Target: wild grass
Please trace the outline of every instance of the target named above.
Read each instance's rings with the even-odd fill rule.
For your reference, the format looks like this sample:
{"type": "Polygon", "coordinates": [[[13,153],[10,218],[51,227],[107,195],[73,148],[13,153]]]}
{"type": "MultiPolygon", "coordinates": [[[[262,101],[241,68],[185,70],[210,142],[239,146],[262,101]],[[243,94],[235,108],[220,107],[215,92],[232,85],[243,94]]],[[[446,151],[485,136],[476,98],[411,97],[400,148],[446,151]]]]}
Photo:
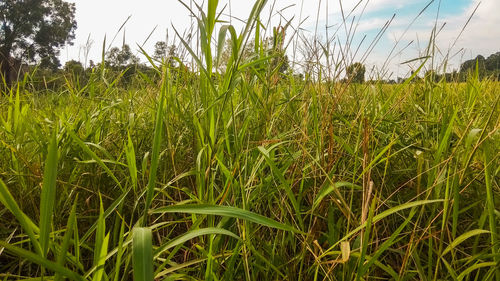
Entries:
{"type": "Polygon", "coordinates": [[[160,80],[139,76],[132,86],[122,87],[105,76],[104,69],[95,69],[85,86],[66,76],[66,85],[56,91],[39,92],[30,87],[29,77],[0,96],[0,276],[5,280],[23,279],[38,280],[240,280],[500,280],[498,224],[499,219],[500,132],[499,83],[471,75],[466,83],[424,80],[394,85],[329,82],[312,75],[303,80],[293,75],[279,74],[274,54],[264,52],[264,40],[254,39],[258,57],[243,56],[265,1],[257,1],[241,34],[217,22],[217,1],[208,1],[207,11],[192,11],[199,18],[200,50],[192,50],[190,42],[182,41],[196,63],[197,73],[178,72],[174,67],[151,60],[160,80]],[[213,65],[220,55],[227,35],[233,47],[224,73],[213,65]],[[214,35],[219,27],[217,43],[214,35]]]}

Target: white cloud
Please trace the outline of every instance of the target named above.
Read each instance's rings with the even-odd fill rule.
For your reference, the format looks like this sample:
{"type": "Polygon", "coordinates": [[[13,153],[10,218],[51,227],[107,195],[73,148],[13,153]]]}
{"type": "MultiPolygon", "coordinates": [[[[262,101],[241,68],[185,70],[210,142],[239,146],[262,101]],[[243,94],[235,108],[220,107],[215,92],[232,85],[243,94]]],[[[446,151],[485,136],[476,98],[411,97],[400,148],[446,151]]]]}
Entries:
{"type": "MultiPolygon", "coordinates": [[[[193,21],[186,9],[176,0],[157,1],[153,0],[142,0],[140,4],[134,0],[71,0],[77,4],[77,18],[78,26],[75,44],[62,52],[61,59],[84,59],[80,47],[84,45],[89,34],[94,43],[88,58],[100,61],[103,37],[106,33],[108,44],[128,16],[133,15],[125,27],[126,41],[134,48],[136,43],[141,44],[156,26],[158,27],[144,47],[150,52],[154,43],[165,38],[167,28],[172,39],[173,34],[172,25],[182,32],[190,27],[193,21]]],[[[381,29],[390,16],[380,17],[381,12],[394,11],[396,17],[380,42],[368,58],[367,62],[380,67],[387,57],[396,39],[400,36],[419,11],[402,15],[397,11],[411,4],[426,4],[418,0],[364,0],[357,7],[349,20],[356,16],[357,28],[356,33],[358,37],[369,34],[359,53],[367,49],[376,32],[381,29]]],[[[331,36],[342,23],[339,1],[323,0],[269,0],[266,8],[261,15],[261,21],[271,27],[293,18],[292,27],[297,27],[300,20],[308,18],[301,26],[313,33],[318,22],[318,32],[324,34],[326,25],[330,26],[329,35],[331,36]],[[271,23],[268,23],[269,9],[275,2],[271,23]]],[[[500,0],[482,0],[481,5],[456,44],[450,51],[451,55],[462,48],[467,50],[463,59],[468,59],[478,54],[488,55],[497,51],[500,46],[500,18],[497,13],[500,9],[500,0]]],[[[408,67],[398,64],[402,61],[417,57],[427,44],[434,22],[434,14],[426,13],[409,29],[393,54],[394,58],[388,67],[395,72],[399,69],[408,67]],[[411,40],[415,42],[400,55],[395,54],[411,40]]],[[[444,54],[449,50],[479,0],[474,0],[461,14],[439,18],[439,23],[447,22],[437,38],[437,45],[444,54]]],[[[253,1],[234,0],[229,4],[228,0],[220,0],[219,9],[227,5],[224,14],[231,14],[234,18],[232,22],[238,30],[244,25],[238,19],[245,20],[253,5],[253,1]]],[[[344,14],[347,15],[360,0],[342,0],[344,14]]],[[[345,38],[345,31],[342,27],[337,35],[339,39],[345,38]]],[[[113,45],[120,45],[123,33],[120,33],[113,45]]],[[[458,67],[460,60],[459,56],[453,60],[454,68],[458,67]]],[[[184,0],[188,5],[192,1],[184,0]]],[[[268,30],[268,37],[272,31],[268,30]]]]}
{"type": "MultiPolygon", "coordinates": [[[[500,1],[494,0],[483,0],[468,24],[462,32],[462,30],[479,2],[478,0],[474,0],[463,12],[457,15],[449,16],[438,19],[438,29],[444,26],[437,35],[435,43],[438,51],[436,58],[438,61],[444,59],[449,53],[448,69],[453,68],[458,68],[461,62],[481,54],[487,56],[500,50],[500,18],[495,11],[500,11],[500,1]]],[[[398,28],[394,29],[388,34],[388,38],[393,42],[402,36],[402,41],[399,47],[402,47],[409,42],[414,41],[408,52],[403,56],[403,60],[411,59],[423,54],[428,43],[434,24],[434,19],[430,20],[427,16],[428,21],[423,20],[415,27],[409,29],[407,33],[403,35],[404,28],[398,28]]]]}

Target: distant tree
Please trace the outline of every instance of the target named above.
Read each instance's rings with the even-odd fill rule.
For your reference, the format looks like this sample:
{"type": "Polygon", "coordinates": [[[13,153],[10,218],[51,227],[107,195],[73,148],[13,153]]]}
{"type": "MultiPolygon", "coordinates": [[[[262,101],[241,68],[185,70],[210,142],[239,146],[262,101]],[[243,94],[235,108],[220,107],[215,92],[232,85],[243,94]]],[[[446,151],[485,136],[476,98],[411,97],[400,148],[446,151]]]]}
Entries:
{"type": "Polygon", "coordinates": [[[476,65],[477,65],[479,73],[482,76],[486,70],[485,65],[486,60],[483,55],[479,55],[474,59],[468,60],[461,64],[460,68],[460,72],[465,74],[468,72],[473,71],[476,69],[476,65]]]}
{"type": "Polygon", "coordinates": [[[75,12],[75,4],[66,2],[62,0],[27,0],[23,1],[7,0],[2,0],[0,3],[0,66],[1,74],[5,77],[9,77],[12,69],[12,64],[7,63],[13,58],[40,62],[41,67],[57,68],[60,64],[57,57],[61,48],[67,43],[71,44],[71,42],[75,37],[74,30],[76,29],[75,12]]]}
{"type": "Polygon", "coordinates": [[[438,83],[443,77],[443,76],[439,74],[434,70],[429,70],[425,72],[424,79],[431,82],[438,83]]]}
{"type": "Polygon", "coordinates": [[[500,80],[500,51],[491,55],[487,58],[479,54],[475,59],[468,60],[461,64],[460,69],[458,76],[461,81],[465,81],[468,75],[476,71],[476,65],[478,72],[480,80],[485,77],[500,80]]]}
{"type": "Polygon", "coordinates": [[[351,82],[358,83],[363,83],[364,81],[365,72],[366,70],[364,65],[358,62],[352,64],[347,67],[346,72],[348,78],[351,82]]]}
{"type": "Polygon", "coordinates": [[[125,67],[129,65],[134,65],[139,63],[139,59],[133,54],[129,45],[125,44],[124,44],[121,49],[117,47],[114,47],[109,50],[106,54],[106,60],[109,64],[112,67],[117,68],[121,68],[125,67]]]}
{"type": "Polygon", "coordinates": [[[485,67],[487,71],[493,71],[500,70],[500,52],[497,52],[497,53],[490,55],[485,61],[485,67]]]}
{"type": "MultiPolygon", "coordinates": [[[[240,53],[240,63],[244,63],[267,56],[271,58],[270,59],[254,65],[252,68],[255,71],[268,70],[272,71],[277,70],[273,77],[274,81],[278,78],[278,74],[284,74],[290,69],[290,63],[288,57],[285,53],[284,45],[284,41],[286,33],[285,32],[288,25],[284,26],[273,27],[273,35],[262,40],[256,48],[255,38],[244,45],[243,49],[240,53]]],[[[232,55],[232,40],[226,40],[222,52],[219,57],[220,61],[215,61],[214,65],[224,73],[232,55]]]]}
{"type": "MultiPolygon", "coordinates": [[[[219,61],[215,61],[214,65],[218,68],[224,73],[232,55],[232,41],[228,39],[228,40],[225,41],[223,50],[221,52],[219,61]]],[[[249,40],[249,42],[245,45],[242,53],[241,54],[240,61],[243,62],[247,62],[256,56],[254,40],[249,40]]]]}
{"type": "Polygon", "coordinates": [[[84,71],[84,69],[82,63],[78,61],[72,60],[65,62],[64,70],[65,72],[70,74],[79,75],[83,73],[84,71]]]}
{"type": "Polygon", "coordinates": [[[160,61],[164,59],[166,63],[174,67],[175,63],[174,57],[177,57],[177,50],[176,46],[172,45],[169,46],[166,42],[162,41],[159,41],[155,43],[154,49],[154,53],[153,57],[158,60],[160,61]]]}

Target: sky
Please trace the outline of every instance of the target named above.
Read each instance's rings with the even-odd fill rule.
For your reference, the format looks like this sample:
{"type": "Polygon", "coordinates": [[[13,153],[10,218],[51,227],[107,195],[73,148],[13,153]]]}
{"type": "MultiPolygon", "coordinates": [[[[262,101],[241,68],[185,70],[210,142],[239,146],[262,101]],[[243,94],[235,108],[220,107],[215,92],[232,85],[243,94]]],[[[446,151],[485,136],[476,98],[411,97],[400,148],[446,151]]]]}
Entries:
{"type": "MultiPolygon", "coordinates": [[[[372,73],[367,75],[383,74],[387,77],[403,77],[420,64],[420,59],[409,63],[403,63],[426,55],[426,50],[434,28],[436,26],[433,68],[445,69],[442,62],[447,58],[446,71],[457,69],[463,61],[473,58],[480,54],[486,57],[500,50],[500,0],[340,0],[268,0],[266,7],[261,15],[261,20],[265,27],[267,36],[272,35],[272,27],[290,21],[291,25],[287,32],[288,54],[295,53],[299,57],[301,42],[311,42],[313,37],[319,38],[320,42],[330,42],[332,57],[347,56],[349,61],[362,61],[372,73]],[[389,20],[389,25],[382,35],[377,36],[389,20]],[[300,40],[292,36],[297,29],[300,34],[300,40]]],[[[69,0],[76,4],[76,19],[77,23],[76,36],[72,46],[68,46],[63,49],[60,56],[62,62],[73,59],[88,64],[89,60],[97,62],[101,61],[104,39],[106,35],[106,51],[112,46],[121,46],[125,41],[140,56],[138,45],[143,47],[147,52],[152,53],[155,42],[168,40],[170,44],[178,44],[179,40],[174,40],[174,27],[181,34],[188,32],[195,22],[186,7],[176,0],[69,0]]],[[[253,1],[245,0],[220,0],[218,10],[226,23],[219,23],[217,29],[224,24],[233,24],[237,31],[241,29],[252,8],[253,1]]],[[[186,5],[195,8],[194,2],[204,6],[203,1],[183,0],[186,5]]]]}

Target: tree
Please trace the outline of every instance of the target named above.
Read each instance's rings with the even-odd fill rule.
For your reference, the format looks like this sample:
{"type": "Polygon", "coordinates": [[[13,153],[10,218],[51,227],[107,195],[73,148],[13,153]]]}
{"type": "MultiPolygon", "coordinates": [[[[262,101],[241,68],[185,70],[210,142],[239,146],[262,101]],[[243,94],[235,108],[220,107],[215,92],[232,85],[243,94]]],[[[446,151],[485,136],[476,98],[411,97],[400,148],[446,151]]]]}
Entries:
{"type": "Polygon", "coordinates": [[[468,71],[473,71],[476,69],[476,65],[477,65],[479,73],[482,74],[483,74],[486,68],[485,69],[485,64],[486,60],[483,55],[479,55],[474,59],[465,61],[465,62],[461,64],[460,68],[460,72],[465,73],[470,72],[468,71]]]}
{"type": "Polygon", "coordinates": [[[129,65],[134,65],[139,63],[139,59],[133,54],[129,45],[125,44],[124,44],[121,49],[117,47],[114,47],[109,50],[106,54],[106,60],[110,65],[112,67],[116,68],[120,68],[125,67],[129,65]]]}
{"type": "Polygon", "coordinates": [[[71,42],[75,37],[74,30],[76,29],[75,12],[75,4],[66,2],[62,0],[26,0],[22,1],[14,0],[2,0],[0,3],[0,56],[1,74],[5,77],[9,77],[12,67],[8,62],[14,59],[22,59],[33,62],[40,62],[41,67],[57,68],[60,64],[58,57],[60,49],[67,43],[71,44],[71,42]]]}
{"type": "Polygon", "coordinates": [[[65,62],[64,70],[66,73],[76,75],[76,76],[81,75],[84,71],[84,69],[82,63],[78,61],[72,60],[65,62]]]}
{"type": "MultiPolygon", "coordinates": [[[[240,63],[247,63],[247,62],[268,56],[270,59],[253,65],[252,70],[268,70],[272,71],[277,70],[275,74],[275,80],[278,74],[284,74],[290,69],[290,63],[284,47],[285,32],[288,25],[285,26],[273,27],[273,35],[258,42],[257,49],[255,44],[256,40],[254,38],[244,45],[243,50],[240,54],[240,63]]],[[[228,39],[225,43],[222,53],[218,57],[220,61],[215,61],[214,65],[222,72],[225,72],[233,51],[233,45],[232,41],[228,39]]]]}
{"type": "Polygon", "coordinates": [[[500,70],[500,52],[496,52],[496,53],[491,55],[486,59],[485,64],[486,70],[491,71],[495,71],[500,70]]]}
{"type": "Polygon", "coordinates": [[[362,64],[358,62],[352,64],[347,67],[346,72],[348,80],[354,83],[363,83],[366,69],[365,71],[365,66],[362,64]]]}
{"type": "Polygon", "coordinates": [[[177,52],[176,46],[173,45],[169,46],[166,42],[162,41],[159,41],[155,43],[154,49],[154,53],[153,58],[154,58],[160,61],[163,59],[168,65],[173,66],[175,65],[175,61],[174,57],[178,57],[177,52]]]}

